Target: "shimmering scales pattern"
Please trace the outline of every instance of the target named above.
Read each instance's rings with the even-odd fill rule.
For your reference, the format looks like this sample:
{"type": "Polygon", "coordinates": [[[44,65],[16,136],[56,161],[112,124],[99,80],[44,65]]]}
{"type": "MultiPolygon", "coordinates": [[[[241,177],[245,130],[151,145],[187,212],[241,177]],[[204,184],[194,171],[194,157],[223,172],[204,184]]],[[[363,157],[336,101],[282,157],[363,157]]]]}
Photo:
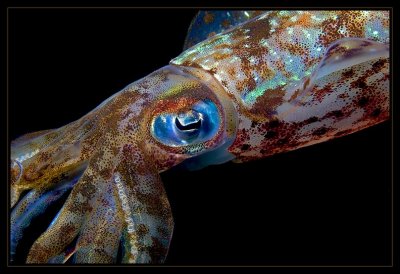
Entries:
{"type": "Polygon", "coordinates": [[[166,258],[173,230],[173,221],[169,204],[159,173],[185,161],[194,168],[223,162],[236,158],[237,162],[255,159],[317,143],[348,134],[389,119],[389,13],[385,11],[269,11],[225,32],[211,37],[188,49],[168,65],[133,83],[111,97],[82,118],[63,127],[24,135],[11,143],[11,226],[10,245],[12,262],[26,228],[54,202],[66,196],[66,201],[49,226],[34,243],[26,259],[28,263],[161,263],[166,258]]]}
{"type": "MultiPolygon", "coordinates": [[[[357,38],[377,42],[373,47],[389,43],[389,11],[269,11],[246,22],[238,27],[210,38],[187,50],[170,62],[175,65],[200,68],[212,74],[231,97],[239,113],[238,137],[229,150],[237,157],[236,161],[242,161],[296,148],[313,143],[303,142],[290,143],[285,136],[269,129],[268,122],[277,123],[285,123],[287,107],[297,116],[296,107],[313,114],[314,109],[302,107],[297,103],[306,86],[312,84],[312,74],[317,71],[329,48],[336,42],[346,38],[353,39],[357,38]],[[295,87],[305,84],[304,89],[295,87]],[[292,104],[283,104],[290,100],[292,104]],[[272,141],[278,147],[272,147],[272,141]]],[[[343,59],[348,59],[359,45],[352,45],[343,45],[341,54],[343,59]]],[[[388,100],[387,81],[388,69],[386,66],[382,73],[386,75],[383,96],[388,100]]],[[[337,92],[327,84],[325,94],[337,92]]],[[[295,128],[290,128],[291,134],[296,141],[295,128]]],[[[355,76],[341,81],[355,81],[355,76]]],[[[383,120],[388,117],[378,115],[377,120],[383,120]]],[[[383,85],[374,81],[373,85],[383,85]]],[[[369,53],[359,55],[368,57],[369,53]]],[[[325,60],[329,64],[333,60],[325,60]]],[[[343,85],[336,89],[343,89],[343,85]]],[[[314,97],[308,97],[309,101],[314,97]]]]}
{"type": "MultiPolygon", "coordinates": [[[[388,26],[389,22],[389,12],[369,11],[271,11],[249,21],[241,27],[213,37],[186,51],[172,61],[172,64],[202,68],[215,76],[227,91],[250,107],[256,104],[257,99],[269,91],[273,93],[278,91],[290,82],[297,81],[310,74],[323,56],[330,44],[342,38],[349,37],[366,38],[381,42],[388,42],[389,36],[388,26]]],[[[252,112],[258,112],[257,108],[252,112]]]]}

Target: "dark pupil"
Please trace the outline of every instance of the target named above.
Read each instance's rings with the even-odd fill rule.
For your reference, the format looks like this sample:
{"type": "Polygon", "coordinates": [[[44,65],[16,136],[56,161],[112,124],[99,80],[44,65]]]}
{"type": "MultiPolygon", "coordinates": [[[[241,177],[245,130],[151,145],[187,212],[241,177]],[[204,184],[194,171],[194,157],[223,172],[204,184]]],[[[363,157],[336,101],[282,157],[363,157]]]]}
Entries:
{"type": "Polygon", "coordinates": [[[180,119],[175,118],[175,123],[178,129],[183,131],[195,129],[199,129],[201,126],[201,119],[200,119],[196,122],[185,125],[182,125],[179,120],[180,119]]]}

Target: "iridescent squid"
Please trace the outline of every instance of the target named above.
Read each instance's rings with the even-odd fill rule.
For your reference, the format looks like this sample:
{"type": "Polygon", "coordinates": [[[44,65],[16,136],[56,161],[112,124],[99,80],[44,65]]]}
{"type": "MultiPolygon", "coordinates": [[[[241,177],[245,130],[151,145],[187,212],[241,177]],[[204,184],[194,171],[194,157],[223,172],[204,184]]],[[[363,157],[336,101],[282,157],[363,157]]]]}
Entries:
{"type": "Polygon", "coordinates": [[[27,263],[156,263],[162,263],[167,255],[174,224],[170,207],[159,173],[180,164],[192,169],[233,161],[240,162],[256,159],[322,142],[358,131],[389,119],[389,11],[373,11],[300,11],[201,11],[192,23],[185,45],[186,50],[168,65],[133,83],[109,98],[85,116],[60,128],[26,134],[11,143],[11,196],[10,252],[13,259],[25,229],[51,204],[67,193],[67,199],[46,230],[33,244],[26,259],[27,263]]]}

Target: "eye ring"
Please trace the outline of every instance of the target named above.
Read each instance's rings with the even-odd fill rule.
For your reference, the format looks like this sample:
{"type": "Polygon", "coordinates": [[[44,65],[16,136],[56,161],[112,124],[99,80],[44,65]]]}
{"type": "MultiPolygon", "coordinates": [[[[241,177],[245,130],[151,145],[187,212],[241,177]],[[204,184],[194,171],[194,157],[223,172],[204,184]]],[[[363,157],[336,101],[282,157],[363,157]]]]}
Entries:
{"type": "Polygon", "coordinates": [[[163,113],[155,117],[152,122],[151,129],[152,136],[158,141],[168,146],[177,147],[196,144],[204,142],[212,138],[217,133],[221,123],[220,112],[219,112],[216,104],[210,100],[206,100],[198,102],[191,107],[190,110],[177,113],[163,113]]]}

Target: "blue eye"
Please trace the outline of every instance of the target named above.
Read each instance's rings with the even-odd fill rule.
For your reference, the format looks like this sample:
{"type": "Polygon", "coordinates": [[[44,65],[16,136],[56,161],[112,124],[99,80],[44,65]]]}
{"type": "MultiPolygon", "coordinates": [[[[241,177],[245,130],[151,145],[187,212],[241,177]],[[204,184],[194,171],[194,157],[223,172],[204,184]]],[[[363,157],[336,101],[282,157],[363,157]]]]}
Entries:
{"type": "Polygon", "coordinates": [[[220,118],[217,107],[212,101],[208,100],[197,103],[190,110],[176,114],[177,113],[167,113],[157,116],[153,121],[151,130],[153,137],[157,139],[160,142],[166,145],[176,147],[200,143],[210,139],[217,133],[220,123],[220,118]]]}

